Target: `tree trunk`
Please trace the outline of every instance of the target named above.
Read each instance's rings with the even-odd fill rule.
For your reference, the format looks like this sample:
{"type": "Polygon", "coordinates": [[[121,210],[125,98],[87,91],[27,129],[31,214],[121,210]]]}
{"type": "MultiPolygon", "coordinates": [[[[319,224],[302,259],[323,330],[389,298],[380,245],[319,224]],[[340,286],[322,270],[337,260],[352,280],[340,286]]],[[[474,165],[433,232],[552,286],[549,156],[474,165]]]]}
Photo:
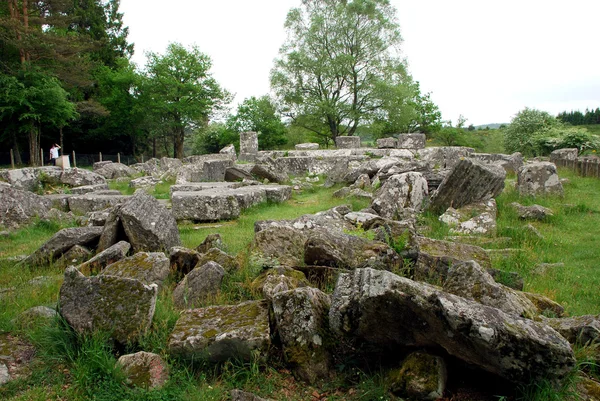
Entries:
{"type": "Polygon", "coordinates": [[[29,148],[30,158],[30,166],[38,166],[40,163],[39,156],[40,158],[40,149],[38,143],[38,131],[33,123],[30,127],[28,135],[29,148]]]}
{"type": "Polygon", "coordinates": [[[13,152],[15,163],[15,164],[20,165],[22,164],[22,160],[20,154],[19,145],[17,140],[17,136],[16,136],[14,131],[12,129],[10,132],[11,140],[13,144],[13,152]]]}
{"type": "Polygon", "coordinates": [[[182,159],[184,158],[184,127],[178,127],[176,130],[174,138],[175,142],[175,158],[182,159]]]}
{"type": "Polygon", "coordinates": [[[62,148],[62,152],[63,156],[65,154],[63,142],[63,129],[62,125],[59,129],[59,143],[61,150],[62,148]]]}

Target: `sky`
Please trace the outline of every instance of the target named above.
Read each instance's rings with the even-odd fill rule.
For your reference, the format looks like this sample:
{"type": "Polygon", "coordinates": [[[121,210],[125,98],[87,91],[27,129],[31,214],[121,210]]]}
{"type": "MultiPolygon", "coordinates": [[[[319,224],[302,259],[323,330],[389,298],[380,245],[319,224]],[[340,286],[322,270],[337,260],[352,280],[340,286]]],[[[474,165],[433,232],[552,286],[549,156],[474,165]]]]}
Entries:
{"type": "MultiPolygon", "coordinates": [[[[443,119],[456,122],[461,114],[467,120],[467,124],[480,125],[509,122],[516,113],[526,107],[540,109],[555,115],[562,111],[593,109],[600,106],[600,25],[597,21],[600,10],[600,0],[502,0],[389,0],[395,7],[404,42],[402,50],[414,79],[420,82],[422,92],[430,92],[432,101],[441,109],[443,119]]],[[[270,93],[269,73],[286,37],[284,23],[288,10],[301,4],[299,0],[122,0],[120,10],[124,15],[124,24],[129,27],[129,41],[135,44],[134,62],[143,67],[146,61],[145,52],[164,53],[168,43],[177,42],[187,46],[196,45],[213,60],[212,74],[223,87],[236,95],[234,105],[253,95],[257,97],[270,93]]]]}

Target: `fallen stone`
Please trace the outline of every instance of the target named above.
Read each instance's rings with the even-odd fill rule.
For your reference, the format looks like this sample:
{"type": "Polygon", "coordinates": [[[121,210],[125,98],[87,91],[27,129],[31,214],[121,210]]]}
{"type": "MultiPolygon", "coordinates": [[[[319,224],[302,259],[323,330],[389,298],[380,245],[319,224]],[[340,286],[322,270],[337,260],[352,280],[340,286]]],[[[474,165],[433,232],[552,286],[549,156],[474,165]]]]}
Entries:
{"type": "Polygon", "coordinates": [[[390,352],[408,347],[440,347],[458,359],[517,384],[526,384],[538,378],[559,382],[569,374],[576,364],[570,344],[559,334],[547,325],[507,314],[497,309],[441,291],[430,285],[415,282],[386,271],[367,269],[360,269],[340,275],[332,299],[329,319],[332,330],[345,338],[370,344],[374,348],[390,352]]]}
{"type": "Polygon", "coordinates": [[[429,209],[440,214],[449,207],[460,208],[469,204],[483,201],[494,198],[500,194],[504,187],[504,181],[506,174],[505,170],[498,166],[494,165],[484,165],[476,161],[469,159],[463,159],[457,164],[449,175],[444,180],[433,194],[429,209]]]}
{"type": "Polygon", "coordinates": [[[451,207],[447,209],[445,213],[440,216],[439,220],[448,225],[451,233],[470,235],[492,235],[496,233],[497,225],[496,221],[497,209],[496,202],[493,198],[485,201],[479,202],[465,206],[459,209],[455,209],[451,207]]]}
{"type": "Polygon", "coordinates": [[[516,202],[514,202],[509,205],[516,210],[518,215],[520,219],[529,220],[543,220],[548,217],[553,215],[553,211],[550,209],[536,204],[529,206],[524,206],[516,202]]]}
{"type": "Polygon", "coordinates": [[[60,178],[60,183],[73,187],[79,187],[89,185],[95,185],[102,184],[106,185],[106,179],[102,176],[96,173],[84,169],[72,168],[62,171],[60,178]]]}
{"type": "Polygon", "coordinates": [[[425,134],[419,133],[405,133],[403,134],[398,134],[397,144],[397,148],[402,149],[407,149],[416,150],[425,148],[426,138],[425,134]]]}
{"type": "Polygon", "coordinates": [[[158,291],[156,285],[146,286],[137,280],[106,275],[86,277],[74,267],[68,267],[65,271],[64,281],[60,290],[60,312],[62,316],[76,332],[88,334],[98,331],[104,331],[110,333],[115,340],[123,344],[138,340],[149,328],[153,318],[158,291]]]}
{"type": "Polygon", "coordinates": [[[425,162],[432,168],[437,170],[442,169],[451,169],[462,160],[470,156],[475,150],[471,148],[454,146],[446,146],[442,147],[429,147],[417,150],[414,156],[425,162]]]}
{"type": "Polygon", "coordinates": [[[107,179],[115,179],[123,177],[132,177],[136,175],[137,171],[121,163],[116,163],[110,162],[98,168],[99,169],[94,168],[94,172],[102,176],[107,179]]]}
{"type": "Polygon", "coordinates": [[[550,162],[555,163],[558,161],[570,161],[572,162],[578,159],[578,148],[564,148],[552,151],[550,155],[550,162]]]}
{"type": "Polygon", "coordinates": [[[52,206],[52,201],[48,199],[25,190],[22,190],[8,186],[2,185],[0,188],[0,226],[8,228],[17,228],[32,221],[35,217],[44,217],[52,206]]]}
{"type": "Polygon", "coordinates": [[[296,150],[318,150],[319,148],[319,144],[317,143],[302,143],[300,144],[296,144],[295,147],[296,150]]]}
{"type": "Polygon", "coordinates": [[[74,187],[70,190],[72,194],[77,195],[83,195],[85,194],[103,190],[108,190],[109,188],[107,183],[100,183],[102,184],[90,185],[86,185],[78,187],[74,187]]]}
{"type": "Polygon", "coordinates": [[[217,263],[210,261],[203,265],[199,265],[190,271],[173,291],[173,301],[175,306],[182,309],[198,307],[202,301],[204,301],[217,294],[221,288],[221,284],[225,275],[225,270],[217,263]]]}
{"type": "Polygon", "coordinates": [[[531,301],[537,309],[539,315],[543,315],[549,317],[553,317],[562,318],[564,315],[564,307],[556,302],[545,296],[538,294],[526,292],[522,292],[521,294],[531,301]]]}
{"type": "Polygon", "coordinates": [[[143,251],[150,252],[165,251],[174,246],[179,246],[181,242],[176,222],[171,212],[156,199],[143,191],[139,190],[116,210],[125,233],[135,253],[143,251]]]}
{"type": "Polygon", "coordinates": [[[169,252],[170,266],[170,270],[176,273],[180,277],[185,275],[192,271],[197,265],[202,255],[196,250],[189,249],[184,247],[172,247],[169,252]]]}
{"type": "Polygon", "coordinates": [[[336,148],[341,149],[349,149],[360,148],[361,146],[361,140],[359,136],[339,136],[335,138],[335,142],[336,148]]]}
{"type": "Polygon", "coordinates": [[[408,208],[416,210],[421,210],[424,202],[428,195],[428,189],[427,182],[420,173],[405,173],[391,176],[376,193],[372,201],[371,206],[381,217],[399,220],[402,210],[408,208]]]}
{"type": "Polygon", "coordinates": [[[119,242],[102,251],[87,261],[76,267],[80,272],[87,276],[92,275],[96,275],[106,268],[107,266],[125,258],[131,249],[131,245],[125,241],[119,241],[119,242]]]}
{"type": "Polygon", "coordinates": [[[121,204],[131,197],[123,195],[100,195],[95,192],[91,192],[83,195],[72,196],[68,198],[69,209],[74,213],[82,215],[97,211],[101,211],[121,204]]]}
{"type": "Polygon", "coordinates": [[[168,345],[169,354],[186,360],[201,361],[205,360],[215,363],[233,359],[241,361],[250,361],[257,352],[261,357],[265,357],[270,345],[269,310],[266,301],[250,301],[235,305],[212,306],[198,309],[183,310],[169,338],[168,345]]]}
{"type": "Polygon", "coordinates": [[[559,333],[572,344],[576,344],[582,346],[594,344],[597,344],[600,337],[600,317],[595,315],[584,315],[582,316],[578,316],[562,318],[544,318],[542,321],[550,326],[559,333]]]}
{"type": "Polygon", "coordinates": [[[307,235],[300,230],[289,226],[282,225],[280,226],[274,226],[263,229],[256,233],[251,248],[251,252],[255,262],[267,267],[271,267],[279,265],[292,267],[303,263],[304,259],[304,245],[307,239],[307,235]]]}
{"type": "Polygon", "coordinates": [[[377,148],[382,149],[393,148],[397,148],[398,146],[398,140],[395,138],[392,137],[388,138],[383,138],[377,139],[376,144],[377,142],[377,148]]]}
{"type": "Polygon", "coordinates": [[[273,312],[286,360],[291,365],[294,372],[298,378],[309,383],[314,383],[319,380],[325,379],[330,376],[331,372],[332,357],[327,349],[326,340],[328,336],[328,316],[330,304],[330,296],[314,288],[308,287],[303,287],[275,294],[272,301],[273,312]]]}
{"type": "Polygon", "coordinates": [[[102,227],[81,227],[79,228],[68,228],[60,230],[39,248],[26,258],[22,263],[29,266],[45,265],[57,259],[74,246],[79,245],[94,248],[98,241],[102,231],[102,227]]]}
{"type": "Polygon", "coordinates": [[[152,176],[146,176],[134,179],[129,182],[129,187],[134,188],[145,188],[152,187],[162,182],[160,179],[152,176]]]}
{"type": "Polygon", "coordinates": [[[527,164],[518,169],[516,188],[521,196],[531,196],[550,195],[563,196],[564,193],[562,185],[559,179],[555,164],[548,162],[537,162],[527,164]]]}
{"type": "Polygon", "coordinates": [[[267,399],[259,397],[252,393],[246,392],[239,390],[235,389],[230,391],[230,393],[231,401],[272,401],[271,399],[267,399]]]}
{"type": "Polygon", "coordinates": [[[169,260],[162,252],[139,252],[131,256],[117,261],[107,266],[99,275],[108,275],[117,277],[134,279],[146,285],[156,284],[160,288],[168,275],[170,265],[169,260]]]}
{"type": "Polygon", "coordinates": [[[308,286],[309,284],[304,274],[300,271],[284,266],[278,266],[269,269],[260,274],[251,284],[251,288],[256,291],[262,293],[265,299],[271,302],[276,294],[286,291],[302,287],[308,286]]]}
{"type": "Polygon", "coordinates": [[[200,255],[200,258],[197,265],[201,266],[211,261],[215,262],[221,266],[228,273],[232,273],[238,270],[240,266],[236,259],[223,251],[217,248],[212,248],[205,253],[200,255]]]}
{"type": "Polygon", "coordinates": [[[390,389],[394,394],[411,399],[426,400],[436,400],[442,397],[446,389],[446,385],[448,378],[446,363],[441,357],[421,352],[413,352],[406,357],[399,369],[391,371],[388,375],[391,385],[390,389]]]}
{"type": "Polygon", "coordinates": [[[224,180],[228,182],[233,182],[242,181],[245,179],[253,179],[253,178],[252,174],[241,169],[236,167],[228,167],[225,172],[224,180]]]}
{"type": "Polygon", "coordinates": [[[93,254],[91,250],[86,247],[79,245],[75,245],[63,254],[55,262],[55,266],[65,267],[69,265],[78,265],[86,261],[91,258],[93,254]]]}
{"type": "Polygon", "coordinates": [[[283,183],[289,181],[289,176],[285,173],[281,171],[276,170],[274,166],[274,162],[271,164],[257,164],[252,168],[251,173],[252,174],[260,179],[266,179],[270,182],[283,183]]]}
{"type": "Polygon", "coordinates": [[[126,381],[128,385],[147,389],[159,389],[165,385],[169,379],[169,369],[168,364],[164,361],[160,355],[143,351],[132,354],[123,355],[118,359],[117,364],[122,370],[126,377],[126,381]]]}

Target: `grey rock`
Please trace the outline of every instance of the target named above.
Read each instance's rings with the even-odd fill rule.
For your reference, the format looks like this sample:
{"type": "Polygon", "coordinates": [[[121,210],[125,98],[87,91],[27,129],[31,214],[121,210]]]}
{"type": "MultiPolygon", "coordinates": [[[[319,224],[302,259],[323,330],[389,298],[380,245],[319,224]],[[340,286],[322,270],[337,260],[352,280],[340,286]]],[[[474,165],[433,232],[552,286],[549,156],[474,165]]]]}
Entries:
{"type": "Polygon", "coordinates": [[[564,148],[552,151],[550,155],[550,162],[555,163],[558,161],[570,161],[572,162],[578,159],[578,148],[564,148]]]}
{"type": "Polygon", "coordinates": [[[211,181],[215,182],[220,181],[224,181],[225,179],[227,169],[233,166],[233,160],[208,160],[204,162],[202,169],[202,177],[201,181],[211,181]]]}
{"type": "Polygon", "coordinates": [[[281,341],[286,361],[291,364],[295,374],[301,379],[309,383],[314,383],[319,380],[326,379],[331,373],[332,358],[327,348],[326,341],[328,337],[328,316],[330,304],[330,296],[312,287],[303,287],[275,294],[272,301],[273,312],[281,341]]]}
{"type": "Polygon", "coordinates": [[[524,206],[516,202],[514,202],[509,205],[517,211],[519,218],[526,220],[543,220],[548,217],[553,215],[553,211],[550,209],[536,204],[529,206],[524,206]]]}
{"type": "Polygon", "coordinates": [[[228,167],[225,172],[224,180],[229,182],[233,182],[242,181],[245,179],[252,179],[253,177],[250,173],[246,171],[236,167],[228,167]]]}
{"type": "Polygon", "coordinates": [[[562,185],[559,179],[555,164],[548,162],[537,162],[524,165],[517,171],[517,182],[516,186],[518,191],[521,196],[528,196],[551,195],[563,196],[564,192],[562,185]]]}
{"type": "Polygon", "coordinates": [[[230,193],[226,193],[215,191],[200,191],[196,192],[173,192],[171,197],[172,205],[172,213],[176,220],[211,221],[236,219],[239,216],[241,209],[238,199],[230,193]]]}
{"type": "Polygon", "coordinates": [[[382,217],[392,219],[399,219],[403,209],[409,208],[420,211],[428,195],[428,185],[422,174],[415,172],[410,172],[391,176],[376,193],[371,203],[371,207],[382,217]]]}
{"type": "Polygon", "coordinates": [[[77,332],[89,334],[99,330],[109,332],[116,341],[123,343],[130,341],[135,341],[148,330],[153,319],[158,291],[156,285],[147,286],[136,280],[106,275],[91,277],[86,277],[73,267],[68,267],[65,271],[64,281],[60,290],[60,312],[63,317],[77,332]]]}
{"type": "Polygon", "coordinates": [[[415,152],[416,157],[428,163],[431,168],[438,169],[451,169],[462,159],[470,156],[475,150],[471,148],[454,146],[445,147],[428,147],[415,152]]]}
{"type": "Polygon", "coordinates": [[[507,314],[499,310],[439,290],[435,287],[397,276],[390,272],[370,269],[360,269],[340,275],[333,295],[329,318],[331,329],[340,335],[358,342],[368,342],[372,347],[384,350],[397,350],[406,347],[440,347],[456,358],[513,382],[525,384],[533,380],[544,378],[551,381],[559,381],[569,374],[575,363],[572,349],[564,338],[547,325],[507,314]]]}
{"type": "Polygon", "coordinates": [[[256,155],[258,152],[258,134],[255,132],[241,132],[240,135],[240,160],[244,160],[243,159],[242,155],[256,155]]]}
{"type": "Polygon", "coordinates": [[[54,309],[46,306],[35,306],[24,311],[20,313],[16,321],[20,327],[29,327],[32,325],[38,324],[41,322],[50,323],[58,316],[58,312],[54,309]]]}
{"type": "Polygon", "coordinates": [[[29,266],[38,265],[44,265],[52,261],[57,259],[75,245],[79,245],[86,246],[90,248],[94,248],[98,241],[102,232],[102,227],[80,227],[78,228],[68,228],[60,230],[39,248],[26,258],[22,263],[29,266]]]}
{"type": "Polygon", "coordinates": [[[223,362],[230,359],[235,359],[243,361],[250,361],[254,353],[264,357],[270,345],[269,310],[266,301],[250,301],[235,305],[212,306],[198,309],[183,310],[169,338],[168,345],[168,351],[170,355],[189,360],[207,360],[211,362],[223,362]]]}
{"type": "Polygon", "coordinates": [[[335,138],[335,144],[338,149],[349,149],[360,148],[361,146],[361,140],[359,136],[339,136],[335,138]]]}
{"type": "Polygon", "coordinates": [[[181,242],[176,222],[171,212],[167,209],[153,197],[142,191],[139,190],[119,208],[117,209],[117,213],[129,242],[135,252],[145,251],[149,252],[164,251],[169,249],[174,246],[178,246],[181,242]]]}
{"type": "Polygon", "coordinates": [[[485,269],[491,268],[491,261],[489,256],[483,248],[477,246],[440,240],[436,240],[419,236],[415,236],[413,246],[417,249],[418,255],[414,268],[414,276],[416,280],[423,281],[433,282],[441,284],[446,280],[448,269],[453,265],[462,262],[473,260],[485,269]]]}
{"type": "Polygon", "coordinates": [[[134,188],[145,188],[152,187],[162,182],[160,179],[152,176],[143,176],[145,177],[141,177],[131,180],[129,183],[129,187],[134,188]]]}
{"type": "Polygon", "coordinates": [[[11,380],[11,377],[9,373],[8,368],[4,363],[0,362],[0,386],[1,386],[7,383],[11,380]]]}
{"type": "Polygon", "coordinates": [[[256,176],[260,179],[266,179],[271,182],[282,183],[289,181],[289,176],[284,172],[276,170],[274,166],[275,163],[273,161],[272,165],[266,164],[257,164],[252,168],[251,173],[256,176]]]}
{"type": "Polygon", "coordinates": [[[71,188],[71,193],[75,195],[81,195],[102,190],[108,190],[109,188],[107,183],[100,183],[102,184],[88,185],[87,185],[76,187],[71,188]]]}
{"type": "Polygon", "coordinates": [[[377,148],[381,149],[385,149],[390,148],[394,149],[398,147],[398,140],[395,138],[391,137],[389,138],[383,138],[377,139],[376,144],[377,142],[377,148]]]}
{"type": "Polygon", "coordinates": [[[108,275],[117,277],[134,279],[146,285],[156,284],[160,288],[168,275],[170,266],[169,260],[162,252],[139,252],[131,256],[121,259],[107,266],[99,275],[108,275]]]}
{"type": "Polygon", "coordinates": [[[126,381],[128,385],[148,389],[159,389],[165,385],[169,379],[169,368],[167,363],[160,355],[143,351],[137,352],[138,353],[123,355],[118,359],[117,364],[122,370],[126,377],[126,381]]]}
{"type": "Polygon", "coordinates": [[[451,233],[470,235],[492,235],[496,233],[497,225],[496,221],[497,209],[496,203],[494,199],[490,199],[485,201],[479,202],[465,206],[459,209],[455,209],[451,207],[447,209],[445,213],[440,216],[439,220],[448,225],[451,233]]]}
{"type": "Polygon", "coordinates": [[[460,208],[466,205],[487,200],[498,196],[503,190],[506,173],[504,169],[496,165],[484,165],[471,159],[463,159],[458,162],[451,172],[442,182],[436,191],[433,193],[429,209],[433,211],[441,214],[449,207],[460,208]]]}
{"type": "Polygon", "coordinates": [[[63,267],[70,265],[78,265],[86,261],[91,258],[93,254],[91,250],[86,247],[79,245],[75,245],[68,250],[59,258],[55,261],[55,265],[63,267]]]}
{"type": "Polygon", "coordinates": [[[378,241],[373,241],[362,237],[325,231],[326,230],[313,230],[308,236],[304,246],[304,262],[308,265],[313,265],[334,267],[344,269],[354,269],[364,267],[370,267],[380,269],[392,270],[398,268],[402,265],[402,261],[400,257],[388,244],[378,241]]]}
{"type": "Polygon", "coordinates": [[[34,217],[44,217],[52,206],[52,201],[48,199],[25,190],[21,190],[10,186],[0,186],[0,225],[9,228],[16,228],[31,221],[34,217]]]}
{"type": "Polygon", "coordinates": [[[173,297],[174,305],[179,308],[190,308],[197,307],[203,301],[217,294],[220,290],[222,281],[225,275],[225,270],[217,263],[210,261],[205,264],[192,269],[177,286],[173,292],[173,297]]]}
{"type": "Polygon", "coordinates": [[[425,148],[426,138],[425,134],[421,133],[404,133],[398,135],[397,144],[397,148],[402,149],[407,149],[416,150],[425,148]]]}
{"type": "Polygon", "coordinates": [[[546,318],[542,320],[558,332],[572,344],[582,345],[580,346],[595,344],[599,343],[600,335],[600,317],[596,315],[585,315],[581,316],[578,316],[562,318],[546,318]]]}
{"type": "Polygon", "coordinates": [[[231,401],[272,401],[272,400],[259,397],[252,393],[246,392],[239,390],[235,389],[230,391],[230,393],[231,401]]]}
{"type": "Polygon", "coordinates": [[[262,272],[252,283],[251,288],[256,291],[262,293],[264,298],[270,302],[272,301],[274,296],[278,293],[310,285],[305,276],[302,272],[286,266],[277,266],[262,272]]]}
{"type": "Polygon", "coordinates": [[[99,273],[109,265],[125,258],[131,249],[131,245],[125,241],[120,241],[103,251],[102,251],[87,261],[77,266],[77,269],[86,276],[91,275],[95,275],[99,273]]]}
{"type": "Polygon", "coordinates": [[[227,273],[232,273],[238,270],[240,266],[236,259],[223,251],[217,248],[211,248],[205,253],[200,255],[200,258],[197,265],[201,266],[211,261],[215,262],[224,268],[227,273]]]}
{"type": "Polygon", "coordinates": [[[60,177],[60,182],[63,184],[68,185],[72,187],[79,187],[83,186],[90,185],[106,184],[106,179],[102,176],[96,173],[84,169],[72,168],[63,171],[60,177]]]}
{"type": "Polygon", "coordinates": [[[237,158],[236,150],[233,144],[231,144],[223,148],[218,152],[221,154],[226,155],[235,161],[237,158]]]}
{"type": "Polygon", "coordinates": [[[101,167],[97,169],[94,168],[94,172],[102,176],[107,179],[115,179],[123,177],[132,177],[136,175],[137,171],[131,168],[124,164],[120,163],[111,163],[106,164],[101,167]]]}
{"type": "Polygon", "coordinates": [[[317,143],[302,143],[300,144],[296,144],[295,147],[296,150],[318,150],[319,148],[319,144],[317,143]]]}
{"type": "Polygon", "coordinates": [[[251,248],[251,252],[254,256],[254,260],[265,266],[271,267],[278,265],[288,266],[292,267],[303,263],[304,257],[304,247],[307,237],[301,230],[285,225],[274,226],[263,229],[256,233],[251,248]]]}
{"type": "Polygon", "coordinates": [[[509,314],[529,318],[534,318],[537,314],[537,308],[530,300],[519,292],[503,285],[495,282],[494,278],[480,266],[474,260],[453,264],[449,269],[443,285],[444,291],[478,302],[484,305],[491,306],[501,310],[509,314]]]}
{"type": "Polygon", "coordinates": [[[123,195],[100,195],[94,192],[81,195],[73,196],[69,198],[68,197],[69,209],[74,213],[82,215],[97,211],[101,211],[121,204],[131,197],[123,195]]]}

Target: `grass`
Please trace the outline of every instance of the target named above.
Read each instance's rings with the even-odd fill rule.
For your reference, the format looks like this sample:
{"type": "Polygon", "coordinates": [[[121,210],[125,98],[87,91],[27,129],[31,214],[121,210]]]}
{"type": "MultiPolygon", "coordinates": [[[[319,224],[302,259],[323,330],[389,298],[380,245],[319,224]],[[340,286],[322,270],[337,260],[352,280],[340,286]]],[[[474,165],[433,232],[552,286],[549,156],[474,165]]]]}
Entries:
{"type": "MultiPolygon", "coordinates": [[[[90,399],[107,401],[142,400],[222,400],[229,390],[239,388],[267,398],[293,400],[322,399],[331,400],[377,400],[394,399],[387,392],[380,372],[342,372],[335,380],[315,386],[307,386],[294,380],[276,349],[268,362],[257,360],[246,363],[229,362],[221,366],[190,366],[182,361],[170,358],[166,349],[169,336],[179,316],[171,301],[175,280],[167,281],[159,294],[152,326],[139,343],[116,350],[101,332],[88,337],[76,334],[61,319],[26,327],[16,324],[15,318],[24,310],[37,305],[56,306],[63,270],[56,265],[40,269],[22,269],[9,258],[30,253],[65,225],[54,222],[39,221],[0,239],[0,288],[14,288],[14,290],[0,295],[0,334],[9,332],[35,344],[39,351],[31,369],[32,375],[0,387],[0,398],[12,401],[57,399],[78,401],[90,399]],[[152,391],[128,387],[124,383],[122,373],[115,366],[117,355],[143,350],[163,355],[171,368],[171,379],[164,388],[152,391]],[[51,279],[33,287],[29,280],[42,275],[51,279]]],[[[510,236],[514,247],[522,249],[517,255],[493,260],[494,266],[504,271],[517,271],[525,278],[525,290],[543,294],[562,304],[570,315],[597,314],[600,296],[597,290],[600,280],[595,271],[600,252],[595,244],[600,235],[600,180],[577,177],[567,170],[560,172],[561,176],[569,178],[564,198],[522,198],[511,187],[513,182],[509,178],[506,190],[498,199],[498,237],[510,236]],[[555,216],[531,224],[544,236],[539,238],[525,227],[527,223],[520,220],[509,204],[515,200],[527,206],[535,203],[551,208],[555,216]],[[544,274],[536,273],[535,266],[539,263],[552,263],[563,262],[565,267],[549,270],[544,274]]],[[[249,259],[246,251],[254,236],[254,222],[260,220],[290,219],[350,202],[355,211],[367,206],[367,201],[351,201],[331,197],[336,188],[322,189],[294,194],[290,201],[280,204],[264,204],[244,211],[237,221],[180,225],[180,232],[184,247],[195,248],[209,234],[220,233],[228,253],[236,256],[243,266],[240,270],[226,277],[220,293],[205,304],[230,304],[259,297],[250,285],[262,267],[249,259]]],[[[548,383],[536,383],[520,389],[520,398],[504,398],[514,400],[566,400],[574,390],[577,378],[574,374],[562,389],[556,389],[548,383]]],[[[590,347],[576,348],[580,371],[596,376],[597,349],[590,347]]],[[[425,214],[419,222],[429,226],[428,236],[441,239],[448,235],[448,228],[437,220],[436,216],[425,214]]],[[[168,184],[154,192],[156,196],[168,195],[168,184]]],[[[111,183],[112,188],[128,191],[127,183],[122,188],[111,183]]],[[[356,235],[368,235],[357,229],[356,235]]],[[[398,249],[405,244],[398,240],[398,249]]]]}

